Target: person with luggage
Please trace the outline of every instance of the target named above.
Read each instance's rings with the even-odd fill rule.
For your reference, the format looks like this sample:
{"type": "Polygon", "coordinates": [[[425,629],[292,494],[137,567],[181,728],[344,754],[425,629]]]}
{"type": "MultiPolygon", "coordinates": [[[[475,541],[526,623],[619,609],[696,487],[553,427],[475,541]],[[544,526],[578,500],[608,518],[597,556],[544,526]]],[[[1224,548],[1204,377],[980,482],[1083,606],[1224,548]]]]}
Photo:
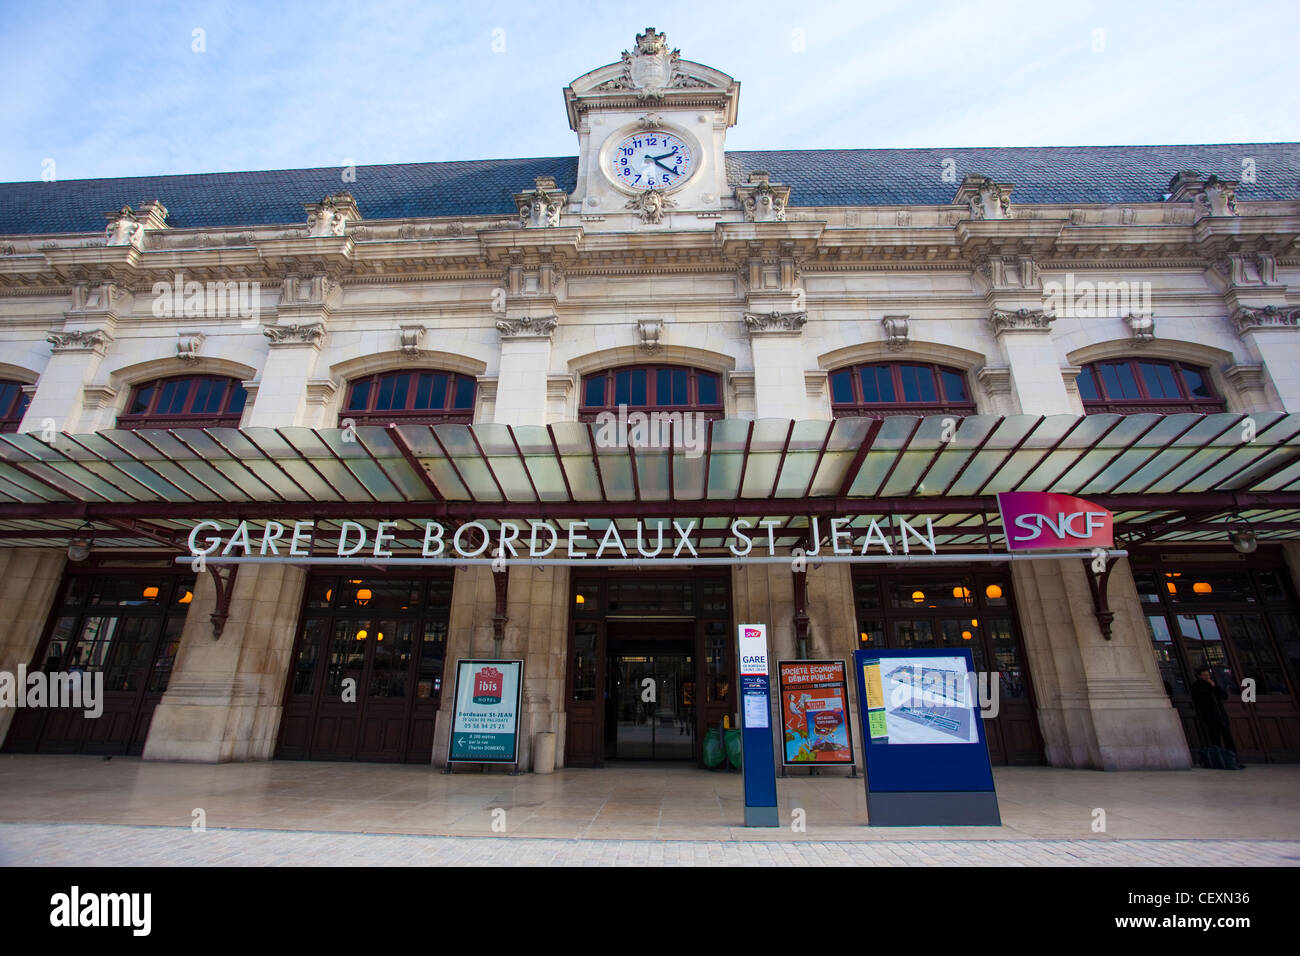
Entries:
{"type": "Polygon", "coordinates": [[[1206,666],[1196,671],[1196,678],[1191,689],[1191,695],[1196,712],[1207,737],[1206,762],[1208,767],[1220,769],[1245,769],[1237,757],[1235,744],[1231,735],[1228,716],[1222,702],[1227,699],[1227,693],[1214,681],[1211,670],[1206,666]]]}

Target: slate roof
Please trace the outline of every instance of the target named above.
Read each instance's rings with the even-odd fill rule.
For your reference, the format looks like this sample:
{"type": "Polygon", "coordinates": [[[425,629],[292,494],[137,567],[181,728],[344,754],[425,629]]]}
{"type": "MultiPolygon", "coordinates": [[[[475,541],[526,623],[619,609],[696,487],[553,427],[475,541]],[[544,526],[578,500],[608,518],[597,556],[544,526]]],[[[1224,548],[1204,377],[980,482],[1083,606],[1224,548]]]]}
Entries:
{"type": "MultiPolygon", "coordinates": [[[[1255,159],[1256,183],[1238,186],[1239,200],[1300,199],[1300,143],[1160,146],[735,151],[726,154],[727,180],[742,183],[752,169],[767,169],[773,181],[792,185],[791,205],[930,205],[950,203],[963,176],[976,172],[1014,185],[1013,203],[1114,203],[1159,201],[1173,175],[1186,169],[1240,181],[1243,157],[1255,159]],[[944,160],[954,160],[956,182],[943,181],[944,160]]],[[[168,224],[175,228],[208,228],[305,223],[303,204],[342,190],[352,192],[365,219],[515,215],[512,194],[530,186],[538,175],[553,176],[562,190],[572,191],[576,181],[577,158],[556,157],[359,166],[355,182],[342,182],[339,167],[308,169],[0,184],[0,236],[104,231],[104,212],[158,198],[169,210],[168,224]]]]}

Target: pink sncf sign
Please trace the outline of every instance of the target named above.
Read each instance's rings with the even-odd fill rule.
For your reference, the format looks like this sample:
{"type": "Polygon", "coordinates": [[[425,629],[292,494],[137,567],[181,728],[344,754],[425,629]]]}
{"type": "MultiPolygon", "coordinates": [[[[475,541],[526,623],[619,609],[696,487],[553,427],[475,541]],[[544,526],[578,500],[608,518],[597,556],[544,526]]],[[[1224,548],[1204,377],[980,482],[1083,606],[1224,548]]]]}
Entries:
{"type": "Polygon", "coordinates": [[[1008,549],[1014,551],[1045,549],[1073,549],[1100,547],[1113,548],[1113,515],[1105,509],[1086,500],[1068,495],[1044,492],[1009,492],[997,494],[997,498],[1008,549]]]}

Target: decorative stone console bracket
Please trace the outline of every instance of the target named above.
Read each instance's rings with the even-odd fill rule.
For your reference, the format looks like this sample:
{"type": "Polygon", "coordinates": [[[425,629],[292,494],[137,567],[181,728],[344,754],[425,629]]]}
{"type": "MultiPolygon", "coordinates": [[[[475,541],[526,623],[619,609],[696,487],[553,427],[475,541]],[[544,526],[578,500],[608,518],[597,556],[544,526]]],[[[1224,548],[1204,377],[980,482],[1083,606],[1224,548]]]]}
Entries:
{"type": "Polygon", "coordinates": [[[1110,641],[1112,636],[1112,626],[1115,614],[1108,606],[1108,589],[1109,577],[1116,559],[1107,557],[1105,570],[1097,575],[1093,573],[1090,560],[1083,560],[1086,579],[1089,585],[1095,616],[1104,639],[1110,641]]]}
{"type": "Polygon", "coordinates": [[[216,593],[216,600],[213,612],[210,617],[214,639],[219,639],[222,635],[228,617],[239,565],[235,564],[223,568],[207,564],[207,569],[212,577],[216,593]]]}

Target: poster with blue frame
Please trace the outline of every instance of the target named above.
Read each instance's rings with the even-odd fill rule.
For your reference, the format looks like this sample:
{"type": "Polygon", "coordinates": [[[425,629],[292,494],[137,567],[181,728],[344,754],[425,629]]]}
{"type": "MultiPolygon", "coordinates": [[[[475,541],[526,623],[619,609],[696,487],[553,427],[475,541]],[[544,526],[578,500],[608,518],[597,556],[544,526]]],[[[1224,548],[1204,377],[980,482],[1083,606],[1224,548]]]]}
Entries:
{"type": "Polygon", "coordinates": [[[869,826],[1001,825],[971,652],[966,648],[856,650],[854,658],[865,763],[869,826]]]}

